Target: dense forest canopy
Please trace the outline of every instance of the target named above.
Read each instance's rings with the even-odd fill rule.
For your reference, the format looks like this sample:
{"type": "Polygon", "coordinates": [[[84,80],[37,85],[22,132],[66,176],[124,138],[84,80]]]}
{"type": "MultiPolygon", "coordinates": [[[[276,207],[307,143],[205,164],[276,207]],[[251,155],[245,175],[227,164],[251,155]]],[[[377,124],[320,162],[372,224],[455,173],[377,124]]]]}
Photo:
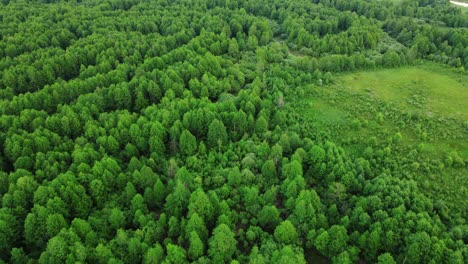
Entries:
{"type": "MultiPolygon", "coordinates": [[[[366,139],[367,148],[363,152],[346,150],[347,141],[333,136],[334,126],[324,130],[311,126],[291,104],[306,94],[325,93],[342,73],[434,63],[462,79],[468,66],[468,13],[444,0],[121,0],[29,1],[0,0],[0,263],[331,263],[466,263],[468,259],[468,196],[461,183],[459,200],[444,199],[426,190],[416,176],[458,171],[466,184],[466,155],[454,150],[440,158],[417,158],[421,149],[405,147],[400,131],[382,142],[373,137],[366,139]]],[[[373,112],[377,123],[393,122],[418,129],[419,136],[429,142],[441,139],[467,140],[468,120],[431,120],[414,114],[403,115],[386,106],[375,107],[368,101],[352,109],[373,112]],[[455,129],[436,130],[440,121],[455,129]]],[[[365,126],[366,121],[356,120],[355,126],[365,126]]]]}

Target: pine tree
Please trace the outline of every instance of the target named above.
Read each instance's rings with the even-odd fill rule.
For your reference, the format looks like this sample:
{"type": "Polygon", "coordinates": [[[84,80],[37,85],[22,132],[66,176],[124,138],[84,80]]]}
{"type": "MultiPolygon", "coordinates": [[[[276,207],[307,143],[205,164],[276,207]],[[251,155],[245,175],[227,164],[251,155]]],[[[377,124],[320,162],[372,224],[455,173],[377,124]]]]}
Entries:
{"type": "Polygon", "coordinates": [[[227,132],[225,127],[222,121],[216,119],[211,122],[211,123],[208,130],[208,145],[213,148],[214,147],[220,147],[224,144],[227,143],[227,132]]]}
{"type": "Polygon", "coordinates": [[[179,142],[180,149],[184,154],[188,156],[193,155],[195,154],[197,147],[197,142],[195,136],[190,133],[190,131],[186,130],[185,130],[181,133],[180,137],[179,142]]]}

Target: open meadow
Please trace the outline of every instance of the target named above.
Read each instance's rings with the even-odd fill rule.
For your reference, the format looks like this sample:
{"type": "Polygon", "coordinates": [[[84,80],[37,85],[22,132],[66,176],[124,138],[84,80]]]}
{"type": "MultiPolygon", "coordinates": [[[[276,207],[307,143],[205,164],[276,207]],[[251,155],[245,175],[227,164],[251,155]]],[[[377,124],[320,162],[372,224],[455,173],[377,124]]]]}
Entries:
{"type": "MultiPolygon", "coordinates": [[[[424,64],[416,66],[368,71],[361,71],[340,75],[334,84],[323,86],[311,85],[305,89],[306,96],[294,97],[295,102],[291,102],[291,109],[313,137],[324,135],[331,141],[340,143],[344,150],[352,156],[370,159],[375,158],[376,154],[374,150],[381,148],[391,150],[393,158],[405,160],[403,167],[412,168],[410,173],[401,174],[405,177],[416,179],[426,190],[437,198],[449,202],[454,210],[466,208],[468,201],[468,171],[464,164],[468,159],[468,76],[457,73],[449,69],[431,64],[424,64]]],[[[380,169],[384,170],[385,166],[379,164],[380,169]]],[[[399,175],[400,171],[396,170],[392,172],[399,175]]]]}

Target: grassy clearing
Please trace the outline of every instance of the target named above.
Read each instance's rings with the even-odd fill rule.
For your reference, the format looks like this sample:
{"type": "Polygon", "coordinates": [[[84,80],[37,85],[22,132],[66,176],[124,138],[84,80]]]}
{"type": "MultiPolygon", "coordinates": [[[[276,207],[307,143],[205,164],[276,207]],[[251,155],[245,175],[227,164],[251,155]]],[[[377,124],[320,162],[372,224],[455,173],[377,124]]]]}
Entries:
{"type": "MultiPolygon", "coordinates": [[[[346,150],[348,154],[358,157],[364,156],[369,146],[375,149],[387,146],[398,132],[402,137],[399,146],[394,155],[404,159],[411,150],[417,150],[418,154],[416,159],[419,163],[438,161],[443,164],[450,153],[456,152],[466,162],[468,158],[468,76],[453,72],[432,64],[418,66],[372,71],[363,71],[339,76],[335,84],[322,87],[308,86],[306,95],[298,98],[291,105],[293,110],[300,114],[302,122],[306,123],[309,129],[322,132],[330,137],[332,141],[339,142],[346,150]],[[419,115],[417,119],[404,119],[408,115],[419,115]],[[381,113],[384,117],[379,119],[381,113]]],[[[414,176],[422,186],[437,199],[442,199],[455,207],[464,204],[466,209],[468,201],[468,178],[468,168],[464,167],[447,167],[436,173],[429,174],[422,170],[415,171],[414,176]]]]}
{"type": "MultiPolygon", "coordinates": [[[[468,159],[468,137],[466,133],[466,124],[468,124],[468,79],[466,75],[457,74],[429,65],[430,66],[410,67],[373,71],[360,72],[341,76],[336,86],[341,87],[341,92],[356,96],[367,96],[374,102],[388,105],[398,112],[421,116],[426,119],[426,123],[430,123],[425,133],[434,135],[433,139],[426,142],[422,142],[420,133],[415,131],[414,127],[409,127],[393,122],[386,122],[382,125],[389,130],[397,126],[403,137],[403,143],[408,144],[414,147],[421,143],[425,144],[424,153],[431,158],[443,158],[448,153],[454,150],[464,159],[468,159]],[[453,136],[444,136],[449,132],[453,136]]],[[[344,103],[352,109],[352,104],[360,103],[356,101],[344,103]]],[[[361,115],[355,118],[363,118],[361,115]]],[[[422,127],[428,124],[422,123],[422,127]]]]}
{"type": "Polygon", "coordinates": [[[402,110],[421,109],[423,114],[429,117],[436,117],[455,118],[463,122],[468,120],[468,78],[464,76],[456,78],[452,76],[421,68],[413,67],[405,67],[403,68],[386,70],[371,72],[361,72],[343,76],[340,81],[350,91],[356,93],[362,93],[368,91],[379,100],[387,102],[393,103],[402,110]]]}

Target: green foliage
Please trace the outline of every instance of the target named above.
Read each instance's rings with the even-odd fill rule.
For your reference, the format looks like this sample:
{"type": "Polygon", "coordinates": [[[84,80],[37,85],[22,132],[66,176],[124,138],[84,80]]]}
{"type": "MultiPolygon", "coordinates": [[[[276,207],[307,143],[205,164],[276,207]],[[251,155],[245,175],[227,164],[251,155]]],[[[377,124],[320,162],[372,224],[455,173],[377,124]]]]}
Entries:
{"type": "Polygon", "coordinates": [[[396,263],[393,258],[389,253],[385,253],[381,255],[378,258],[378,263],[381,264],[394,264],[396,263]]]}
{"type": "Polygon", "coordinates": [[[236,246],[237,242],[234,234],[226,224],[221,224],[215,228],[213,232],[213,236],[209,239],[209,247],[208,252],[214,262],[219,263],[224,262],[228,262],[232,257],[236,250],[236,246]]]}
{"type": "Polygon", "coordinates": [[[285,264],[288,263],[292,263],[305,264],[306,262],[304,258],[304,255],[301,253],[294,252],[292,247],[290,246],[286,246],[281,249],[281,250],[273,252],[272,257],[272,262],[277,263],[285,264]]]}
{"type": "Polygon", "coordinates": [[[212,222],[214,214],[214,208],[209,199],[202,189],[198,189],[192,193],[190,197],[188,208],[188,216],[190,216],[196,213],[197,214],[204,219],[208,223],[212,222]]]}
{"type": "Polygon", "coordinates": [[[192,135],[189,130],[186,130],[182,131],[179,141],[180,149],[185,155],[191,155],[195,154],[197,147],[197,142],[195,136],[192,135]]]}
{"type": "Polygon", "coordinates": [[[117,208],[113,208],[110,213],[108,220],[111,227],[112,228],[115,230],[124,227],[125,223],[125,216],[123,212],[119,209],[117,208]]]}
{"type": "Polygon", "coordinates": [[[294,244],[298,243],[298,235],[296,230],[294,226],[289,220],[286,220],[281,223],[275,228],[274,235],[277,241],[281,243],[290,244],[294,244]]]}
{"type": "Polygon", "coordinates": [[[178,264],[187,263],[186,254],[185,250],[177,245],[169,244],[167,246],[166,252],[167,250],[167,255],[165,261],[165,263],[178,264]]]}
{"type": "Polygon", "coordinates": [[[0,1],[0,263],[300,263],[313,262],[352,263],[466,263],[466,121],[466,98],[464,69],[468,68],[467,16],[444,1],[366,1],[325,0],[269,1],[264,0],[226,1],[143,1],[139,0],[21,1],[0,1]],[[446,68],[428,65],[427,60],[445,64],[446,68]]]}
{"type": "Polygon", "coordinates": [[[189,245],[188,253],[190,257],[192,260],[196,260],[202,256],[204,255],[204,245],[199,236],[195,231],[190,232],[189,245]]]}
{"type": "Polygon", "coordinates": [[[268,129],[268,123],[263,116],[260,116],[257,120],[255,125],[255,129],[256,133],[260,134],[265,133],[268,129]]]}
{"type": "Polygon", "coordinates": [[[315,245],[320,252],[325,255],[330,257],[339,255],[341,253],[346,249],[347,245],[348,237],[347,232],[345,227],[337,225],[333,225],[332,227],[325,231],[324,231],[318,235],[315,241],[315,245]]]}
{"type": "Polygon", "coordinates": [[[209,126],[207,138],[208,145],[211,147],[220,147],[227,142],[227,134],[226,129],[222,121],[216,119],[214,120],[213,120],[209,126]]]}
{"type": "Polygon", "coordinates": [[[268,206],[268,205],[263,207],[261,211],[259,212],[258,219],[259,224],[266,229],[273,230],[274,230],[280,220],[280,213],[278,209],[274,206],[268,206]]]}
{"type": "Polygon", "coordinates": [[[156,244],[155,246],[149,249],[148,250],[145,255],[143,259],[143,263],[161,263],[163,259],[163,250],[161,246],[162,245],[156,244]]]}

